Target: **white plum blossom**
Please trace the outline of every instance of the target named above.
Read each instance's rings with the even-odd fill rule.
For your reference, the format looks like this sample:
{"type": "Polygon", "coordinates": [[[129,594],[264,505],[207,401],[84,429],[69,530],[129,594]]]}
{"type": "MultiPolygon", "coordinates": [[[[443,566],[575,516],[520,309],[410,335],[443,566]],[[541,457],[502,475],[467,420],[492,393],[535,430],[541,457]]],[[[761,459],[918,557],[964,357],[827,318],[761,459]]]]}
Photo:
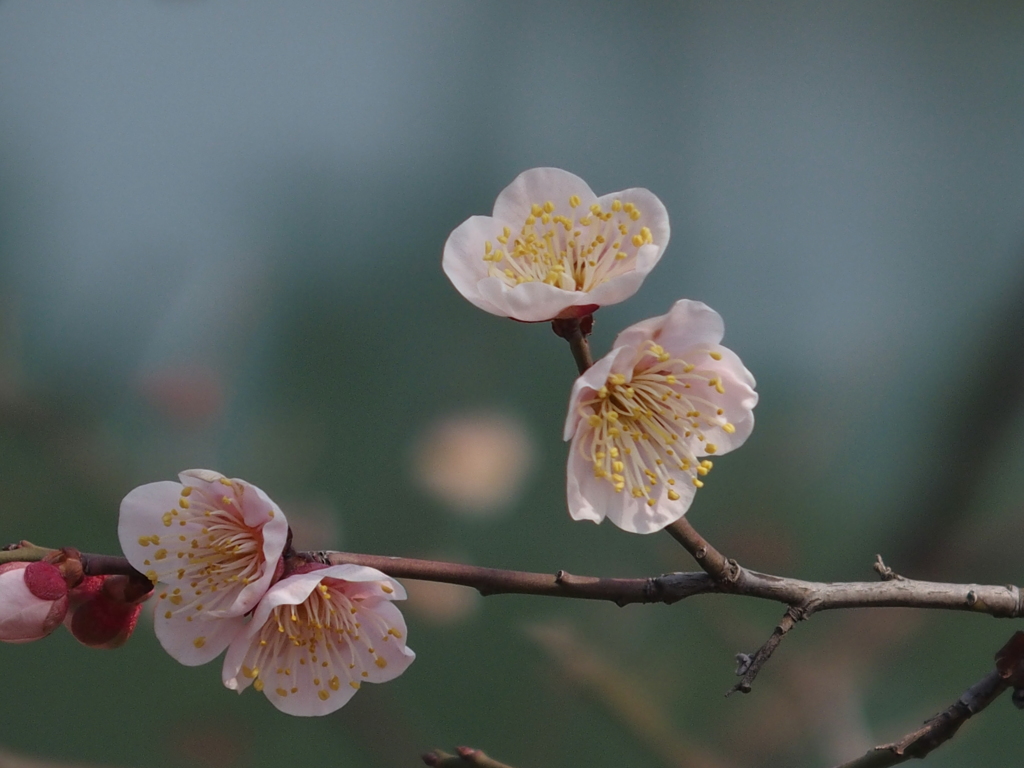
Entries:
{"type": "Polygon", "coordinates": [[[132,490],[121,503],[118,531],[120,543],[129,563],[158,585],[155,596],[155,631],[163,647],[176,660],[190,666],[203,664],[218,656],[245,625],[245,617],[266,594],[278,572],[288,535],[288,524],[279,507],[259,488],[240,479],[229,479],[216,472],[202,469],[181,472],[178,483],[167,481],[148,484],[132,490]]]}
{"type": "Polygon", "coordinates": [[[406,626],[403,617],[391,601],[406,598],[399,583],[375,569],[350,564],[324,567],[311,566],[277,582],[261,601],[249,623],[230,645],[223,665],[223,681],[227,688],[241,692],[251,685],[264,693],[274,706],[289,714],[301,716],[325,715],[343,706],[364,682],[381,683],[399,676],[416,657],[405,643],[406,626]]]}
{"type": "Polygon", "coordinates": [[[572,391],[563,439],[571,440],[567,489],[569,512],[574,519],[601,522],[606,516],[621,529],[637,533],[655,532],[683,517],[713,464],[706,456],[726,453],[742,445],[754,427],[753,409],[758,400],[753,377],[734,352],[720,345],[725,330],[721,317],[703,303],[682,299],[665,315],[640,322],[619,333],[610,352],[577,379],[572,391]]]}
{"type": "Polygon", "coordinates": [[[531,322],[584,317],[601,306],[617,303],[633,295],[660,258],[669,240],[668,213],[659,199],[647,189],[634,188],[597,197],[583,179],[558,168],[535,168],[524,172],[499,194],[491,216],[472,216],[452,232],[445,245],[441,266],[455,287],[472,304],[495,315],[531,322]]]}

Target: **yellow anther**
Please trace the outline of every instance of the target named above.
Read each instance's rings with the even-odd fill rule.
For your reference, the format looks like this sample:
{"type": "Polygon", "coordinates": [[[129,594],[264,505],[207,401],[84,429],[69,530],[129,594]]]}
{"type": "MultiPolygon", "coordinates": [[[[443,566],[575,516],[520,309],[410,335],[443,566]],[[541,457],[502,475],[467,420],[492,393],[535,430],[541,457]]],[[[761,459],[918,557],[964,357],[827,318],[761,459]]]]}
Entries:
{"type": "Polygon", "coordinates": [[[702,481],[697,478],[693,478],[692,481],[693,485],[697,488],[701,488],[705,485],[702,481]]]}
{"type": "Polygon", "coordinates": [[[167,556],[167,550],[162,548],[158,550],[154,553],[154,559],[159,560],[164,560],[167,556]]]}
{"type": "Polygon", "coordinates": [[[712,454],[716,453],[717,449],[716,445],[710,443],[705,444],[705,450],[708,454],[712,454]]]}
{"type": "Polygon", "coordinates": [[[618,473],[622,473],[625,467],[624,463],[620,461],[616,461],[612,463],[612,468],[614,472],[618,473]]]}
{"type": "Polygon", "coordinates": [[[230,479],[224,477],[220,477],[219,481],[222,485],[230,487],[232,486],[232,483],[230,479]]]}
{"type": "Polygon", "coordinates": [[[164,615],[165,615],[165,619],[171,619],[173,614],[172,613],[171,611],[167,611],[164,615]]]}
{"type": "Polygon", "coordinates": [[[201,649],[205,645],[206,639],[204,636],[200,636],[194,639],[193,644],[197,649],[201,649]]]}
{"type": "Polygon", "coordinates": [[[619,414],[615,411],[610,411],[605,414],[605,418],[610,422],[617,422],[619,419],[619,414]]]}
{"type": "Polygon", "coordinates": [[[575,208],[579,206],[581,202],[579,196],[575,195],[571,195],[569,199],[569,203],[570,207],[575,208]]]}
{"type": "Polygon", "coordinates": [[[288,695],[288,691],[283,688],[278,688],[277,687],[276,692],[279,696],[283,697],[285,697],[288,695]]]}
{"type": "Polygon", "coordinates": [[[638,220],[641,216],[640,211],[634,207],[629,213],[630,219],[634,221],[638,220]]]}
{"type": "Polygon", "coordinates": [[[638,234],[639,235],[634,235],[631,239],[632,244],[637,247],[644,245],[644,240],[642,236],[638,234]]]}
{"type": "Polygon", "coordinates": [[[648,506],[653,507],[656,503],[655,499],[652,498],[648,498],[647,503],[648,506]]]}
{"type": "Polygon", "coordinates": [[[680,499],[680,494],[675,491],[670,489],[667,494],[668,498],[673,501],[676,501],[680,499]]]}
{"type": "Polygon", "coordinates": [[[589,210],[595,215],[599,215],[603,212],[601,207],[599,204],[595,203],[591,205],[589,210]]]}
{"type": "Polygon", "coordinates": [[[357,690],[360,688],[360,683],[357,681],[352,681],[349,683],[351,687],[357,690]]]}
{"type": "Polygon", "coordinates": [[[722,356],[720,352],[714,351],[709,351],[709,353],[710,357],[717,361],[721,360],[722,356]]]}
{"type": "Polygon", "coordinates": [[[193,488],[190,486],[184,486],[181,492],[181,496],[186,497],[190,496],[192,492],[193,488]]]}
{"type": "Polygon", "coordinates": [[[612,211],[618,212],[622,210],[622,205],[621,200],[615,199],[613,202],[611,207],[612,211]]]}
{"type": "Polygon", "coordinates": [[[531,214],[536,217],[541,216],[543,212],[543,208],[539,204],[535,203],[531,205],[531,214]]]}
{"type": "Polygon", "coordinates": [[[602,420],[599,415],[594,414],[590,414],[587,419],[589,426],[596,428],[602,424],[602,420]]]}
{"type": "Polygon", "coordinates": [[[394,589],[393,588],[386,584],[382,584],[381,586],[381,590],[386,593],[391,595],[394,591],[394,589]]]}
{"type": "Polygon", "coordinates": [[[705,476],[711,471],[707,468],[699,465],[696,469],[699,476],[705,476]]]}
{"type": "Polygon", "coordinates": [[[379,657],[375,659],[375,665],[382,669],[387,666],[387,661],[383,657],[379,657]]]}
{"type": "Polygon", "coordinates": [[[545,213],[549,214],[553,213],[555,207],[552,201],[549,200],[544,203],[543,209],[545,213]]]}

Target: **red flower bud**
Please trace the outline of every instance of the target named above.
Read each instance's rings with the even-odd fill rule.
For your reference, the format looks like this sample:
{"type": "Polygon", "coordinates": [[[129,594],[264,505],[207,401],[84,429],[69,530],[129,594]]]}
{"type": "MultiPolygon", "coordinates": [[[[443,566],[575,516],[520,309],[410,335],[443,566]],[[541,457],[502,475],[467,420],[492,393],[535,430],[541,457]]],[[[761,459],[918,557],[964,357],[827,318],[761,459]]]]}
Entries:
{"type": "Polygon", "coordinates": [[[143,603],[152,592],[151,583],[141,586],[127,576],[121,575],[88,576],[69,593],[71,606],[64,624],[80,642],[91,647],[112,649],[122,646],[133,632],[143,603]]]}
{"type": "Polygon", "coordinates": [[[41,639],[52,632],[64,619],[69,604],[67,584],[58,568],[50,562],[13,562],[0,565],[0,641],[20,643],[41,639]]]}

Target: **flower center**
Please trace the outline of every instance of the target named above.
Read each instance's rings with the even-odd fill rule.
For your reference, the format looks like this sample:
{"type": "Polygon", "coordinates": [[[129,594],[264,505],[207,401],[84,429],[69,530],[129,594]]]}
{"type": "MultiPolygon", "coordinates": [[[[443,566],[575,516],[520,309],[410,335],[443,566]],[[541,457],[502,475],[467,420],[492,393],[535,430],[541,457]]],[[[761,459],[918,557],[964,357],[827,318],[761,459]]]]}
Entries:
{"type": "Polygon", "coordinates": [[[483,260],[489,263],[488,275],[501,277],[508,286],[538,281],[569,291],[589,291],[607,280],[633,270],[639,248],[654,241],[650,228],[640,225],[641,211],[633,204],[615,199],[607,212],[597,202],[579,216],[580,198],[572,195],[561,213],[554,202],[535,203],[516,236],[507,225],[497,239],[497,247],[489,241],[485,242],[483,260]]]}
{"type": "MultiPolygon", "coordinates": [[[[320,699],[326,701],[345,684],[357,690],[362,681],[370,676],[371,665],[383,669],[388,663],[373,647],[375,642],[388,642],[391,638],[402,639],[401,631],[391,627],[374,611],[363,607],[361,597],[351,599],[338,589],[329,588],[332,579],[324,579],[304,602],[296,606],[285,605],[275,608],[260,631],[252,660],[253,667],[242,665],[242,674],[253,680],[255,689],[261,692],[268,681],[275,686],[272,690],[282,697],[295,694],[313,685],[320,699]]],[[[386,593],[391,588],[381,584],[380,589],[386,593]]]]}
{"type": "MultiPolygon", "coordinates": [[[[681,496],[674,488],[678,479],[688,479],[697,488],[704,486],[699,477],[706,476],[713,466],[710,460],[698,460],[696,453],[714,454],[718,447],[707,438],[716,429],[732,434],[736,429],[727,419],[722,403],[725,389],[720,377],[709,371],[699,371],[695,363],[672,357],[658,344],[651,341],[630,382],[622,374],[612,374],[594,396],[580,403],[580,413],[591,428],[590,434],[580,442],[579,451],[593,464],[594,476],[612,484],[616,492],[627,490],[635,497],[647,499],[648,505],[654,506],[659,483],[666,487],[668,499],[675,501],[681,496]]],[[[721,360],[721,354],[712,350],[696,352],[721,360]]]]}
{"type": "Polygon", "coordinates": [[[246,525],[241,509],[244,486],[221,477],[220,482],[225,486],[224,495],[219,497],[187,485],[183,487],[177,508],[164,513],[162,519],[164,527],[170,529],[163,534],[140,537],[139,543],[145,546],[153,545],[157,548],[143,564],[152,568],[145,573],[153,582],[178,583],[174,589],[160,593],[159,598],[170,602],[170,608],[164,608],[166,618],[184,611],[188,621],[201,611],[213,612],[230,606],[241,589],[260,576],[264,566],[262,530],[246,525]]]}

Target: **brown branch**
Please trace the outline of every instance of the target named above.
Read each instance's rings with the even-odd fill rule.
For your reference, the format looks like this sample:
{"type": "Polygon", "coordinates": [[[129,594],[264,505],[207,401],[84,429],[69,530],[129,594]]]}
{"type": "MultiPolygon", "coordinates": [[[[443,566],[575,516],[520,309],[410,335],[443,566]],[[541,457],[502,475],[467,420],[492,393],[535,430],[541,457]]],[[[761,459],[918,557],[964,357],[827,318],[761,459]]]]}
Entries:
{"type": "Polygon", "coordinates": [[[422,756],[422,760],[426,765],[438,768],[465,768],[469,766],[477,766],[481,768],[511,768],[511,766],[501,763],[486,755],[483,751],[464,746],[456,748],[457,754],[453,755],[439,750],[435,750],[422,756]]]}
{"type": "MultiPolygon", "coordinates": [[[[728,582],[718,583],[705,572],[682,572],[644,578],[608,578],[574,575],[565,571],[549,574],[488,568],[448,562],[331,551],[298,553],[305,561],[327,564],[354,564],[372,567],[397,578],[409,578],[475,587],[482,595],[519,594],[611,601],[621,605],[633,603],[673,603],[698,594],[732,594],[772,601],[800,608],[805,613],[854,608],[891,607],[969,611],[1001,618],[1016,618],[1024,616],[1021,590],[1015,586],[944,583],[905,579],[876,582],[814,582],[760,573],[732,564],[735,571],[728,582]]],[[[81,560],[86,574],[137,573],[123,557],[81,553],[81,560]]],[[[36,551],[49,551],[33,546],[31,556],[17,557],[18,549],[3,551],[8,560],[32,560],[36,551]]]]}
{"type": "Polygon", "coordinates": [[[688,551],[702,569],[710,575],[717,583],[722,584],[733,583],[739,574],[740,566],[733,560],[729,560],[704,538],[689,522],[686,517],[682,517],[664,529],[688,551]]]}
{"type": "Polygon", "coordinates": [[[786,634],[800,621],[809,617],[812,609],[808,606],[790,606],[787,610],[769,638],[751,657],[741,653],[737,657],[738,664],[737,673],[742,678],[727,692],[727,696],[735,692],[749,693],[753,682],[762,667],[769,659],[786,634]]]}
{"type": "Polygon", "coordinates": [[[468,586],[476,589],[484,596],[499,594],[524,594],[610,601],[622,606],[633,603],[673,603],[696,594],[714,591],[714,585],[705,573],[675,573],[646,578],[622,579],[572,575],[562,569],[553,575],[548,574],[496,569],[446,562],[341,552],[315,552],[304,554],[310,560],[327,564],[356,564],[374,568],[396,578],[410,578],[468,586]]]}
{"type": "Polygon", "coordinates": [[[965,721],[984,709],[1006,690],[1010,683],[997,671],[993,671],[970,688],[951,706],[931,718],[920,728],[906,735],[898,741],[873,748],[859,758],[841,765],[836,768],[886,768],[914,758],[923,758],[951,738],[965,721]]]}

